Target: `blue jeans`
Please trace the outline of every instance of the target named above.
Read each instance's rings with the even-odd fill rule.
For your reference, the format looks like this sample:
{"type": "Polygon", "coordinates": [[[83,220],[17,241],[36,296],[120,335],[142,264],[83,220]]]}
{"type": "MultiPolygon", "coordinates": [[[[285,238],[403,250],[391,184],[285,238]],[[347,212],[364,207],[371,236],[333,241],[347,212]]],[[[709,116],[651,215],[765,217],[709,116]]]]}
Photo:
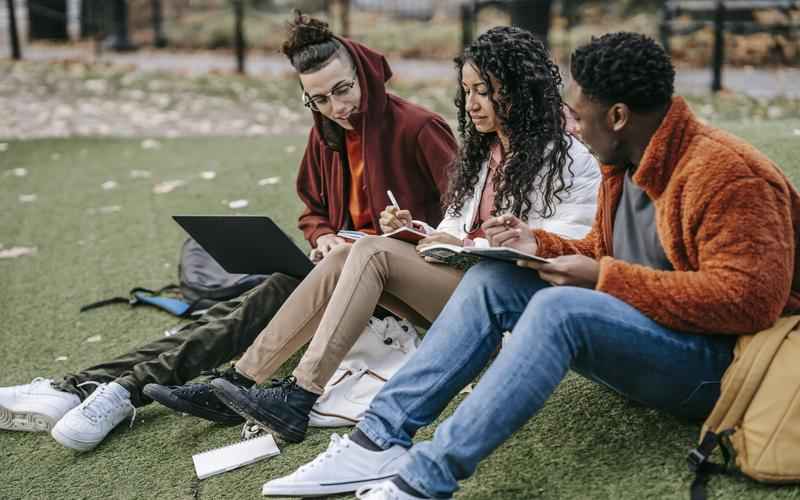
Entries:
{"type": "Polygon", "coordinates": [[[382,388],[358,428],[383,449],[395,444],[411,448],[408,462],[401,468],[400,476],[417,490],[431,497],[449,497],[458,487],[458,481],[473,474],[479,462],[511,436],[541,408],[570,368],[582,375],[646,405],[688,418],[705,418],[719,396],[719,384],[724,371],[732,360],[734,336],[685,334],[665,328],[622,301],[604,293],[576,287],[551,287],[533,271],[500,262],[483,262],[468,270],[455,292],[426,335],[415,356],[382,388]],[[483,370],[501,344],[503,331],[513,332],[487,371],[454,413],[436,429],[432,440],[411,445],[416,430],[433,422],[454,396],[483,370]]]}

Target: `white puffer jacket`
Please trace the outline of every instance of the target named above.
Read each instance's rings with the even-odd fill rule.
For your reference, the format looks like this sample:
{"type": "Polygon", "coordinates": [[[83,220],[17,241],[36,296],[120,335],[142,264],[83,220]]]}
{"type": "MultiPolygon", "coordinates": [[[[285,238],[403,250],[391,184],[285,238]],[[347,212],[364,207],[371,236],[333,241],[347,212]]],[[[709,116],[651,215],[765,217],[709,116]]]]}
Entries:
{"type": "MultiPolygon", "coordinates": [[[[568,238],[579,239],[587,234],[594,220],[597,195],[601,179],[601,174],[597,162],[587,149],[577,138],[573,138],[568,154],[572,159],[571,170],[565,169],[565,184],[570,185],[569,170],[572,172],[572,185],[570,189],[560,194],[562,201],[556,205],[555,212],[551,217],[542,218],[535,211],[542,206],[542,201],[537,191],[531,194],[532,207],[527,222],[532,229],[543,229],[568,238]]],[[[447,214],[435,230],[448,233],[463,240],[467,235],[465,228],[470,227],[476,218],[480,200],[482,194],[481,189],[476,189],[475,195],[464,203],[460,216],[455,217],[447,214]]],[[[484,185],[488,171],[488,160],[482,165],[479,175],[478,186],[484,185]]],[[[488,246],[488,241],[484,239],[476,239],[475,246],[488,246]]],[[[428,232],[435,231],[429,226],[425,227],[428,232]]]]}

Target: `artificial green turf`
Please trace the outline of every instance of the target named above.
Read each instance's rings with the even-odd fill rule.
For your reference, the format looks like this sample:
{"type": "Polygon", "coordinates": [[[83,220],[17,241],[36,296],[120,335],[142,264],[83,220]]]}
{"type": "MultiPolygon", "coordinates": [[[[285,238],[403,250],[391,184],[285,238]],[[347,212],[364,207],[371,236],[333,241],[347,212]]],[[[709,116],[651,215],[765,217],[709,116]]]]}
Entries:
{"type": "MultiPolygon", "coordinates": [[[[0,156],[0,242],[6,249],[18,245],[39,247],[37,255],[0,261],[0,386],[24,383],[37,376],[55,377],[109,358],[159,336],[177,320],[161,312],[115,306],[79,315],[80,304],[126,292],[133,285],[155,287],[175,280],[177,253],[184,234],[169,216],[178,213],[233,213],[222,200],[248,199],[251,205],[238,213],[269,214],[299,242],[302,238],[294,225],[301,205],[294,195],[294,176],[304,143],[303,136],[262,139],[217,138],[161,140],[159,149],[142,149],[140,140],[102,139],[12,141],[0,156]],[[178,178],[189,182],[167,194],[152,193],[155,184],[178,178]],[[149,170],[152,178],[130,178],[130,170],[149,170]],[[259,186],[258,179],[280,176],[280,184],[259,186]],[[36,202],[20,203],[19,194],[37,194],[36,202]],[[98,208],[118,205],[120,211],[98,214],[98,208]],[[201,171],[215,170],[215,180],[202,180],[201,171]],[[110,179],[119,183],[116,189],[104,190],[101,185],[110,179]],[[25,167],[29,175],[20,178],[10,169],[25,167]],[[100,342],[85,342],[98,334],[100,342]]],[[[686,498],[691,477],[685,467],[685,452],[692,444],[700,427],[623,400],[608,390],[570,374],[538,416],[481,465],[473,478],[462,483],[458,498],[686,498]]],[[[92,453],[77,454],[58,445],[46,434],[0,433],[0,499],[33,498],[259,498],[262,482],[290,472],[326,446],[330,431],[313,429],[304,444],[285,446],[279,457],[202,481],[194,480],[191,454],[235,441],[240,430],[182,416],[154,404],[140,410],[131,431],[124,423],[92,453]]],[[[724,124],[760,147],[799,184],[800,120],[746,125],[724,124]]],[[[799,498],[800,487],[763,487],[745,479],[721,478],[711,480],[711,498],[799,498]]],[[[433,429],[427,428],[418,437],[429,437],[433,429]]]]}

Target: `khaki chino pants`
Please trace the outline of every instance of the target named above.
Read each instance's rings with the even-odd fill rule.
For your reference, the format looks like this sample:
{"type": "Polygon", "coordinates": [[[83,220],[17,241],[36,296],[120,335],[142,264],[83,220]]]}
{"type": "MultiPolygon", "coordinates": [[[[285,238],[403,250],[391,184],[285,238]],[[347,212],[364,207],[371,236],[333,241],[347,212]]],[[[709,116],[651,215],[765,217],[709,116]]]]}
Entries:
{"type": "Polygon", "coordinates": [[[443,264],[430,264],[418,255],[414,244],[378,236],[367,236],[350,245],[339,245],[304,279],[236,365],[237,371],[261,384],[274,374],[287,359],[310,340],[310,345],[293,373],[299,386],[320,395],[326,384],[366,326],[377,304],[417,324],[433,322],[455,289],[464,273],[443,264]]]}

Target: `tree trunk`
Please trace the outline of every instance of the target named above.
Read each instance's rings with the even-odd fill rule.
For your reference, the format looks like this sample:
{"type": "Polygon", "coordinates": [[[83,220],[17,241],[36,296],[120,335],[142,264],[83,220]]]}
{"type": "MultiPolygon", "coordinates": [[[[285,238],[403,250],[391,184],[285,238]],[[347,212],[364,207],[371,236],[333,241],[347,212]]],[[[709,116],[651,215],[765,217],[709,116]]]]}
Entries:
{"type": "Polygon", "coordinates": [[[530,31],[547,46],[551,17],[552,0],[513,0],[510,4],[511,24],[530,31]]]}

